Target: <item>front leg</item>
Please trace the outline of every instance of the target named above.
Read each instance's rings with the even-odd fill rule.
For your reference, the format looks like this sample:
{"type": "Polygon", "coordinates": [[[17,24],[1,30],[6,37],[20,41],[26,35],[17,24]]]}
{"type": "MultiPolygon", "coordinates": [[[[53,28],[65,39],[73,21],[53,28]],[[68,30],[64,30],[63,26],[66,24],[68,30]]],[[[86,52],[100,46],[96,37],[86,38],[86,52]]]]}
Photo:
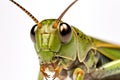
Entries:
{"type": "MultiPolygon", "coordinates": [[[[107,77],[113,76],[113,79],[118,80],[120,79],[120,76],[117,74],[120,74],[120,60],[116,60],[114,61],[113,61],[103,65],[103,66],[97,69],[96,70],[96,71],[92,73],[92,77],[96,79],[100,79],[101,80],[107,77]],[[118,75],[119,79],[115,79],[117,78],[113,75],[118,75]]],[[[107,79],[110,80],[112,79],[107,79]]]]}
{"type": "Polygon", "coordinates": [[[78,68],[76,68],[73,73],[73,80],[83,80],[84,75],[84,71],[82,69],[78,68]]]}
{"type": "Polygon", "coordinates": [[[44,80],[44,77],[42,73],[40,72],[38,76],[38,80],[44,80]]]}

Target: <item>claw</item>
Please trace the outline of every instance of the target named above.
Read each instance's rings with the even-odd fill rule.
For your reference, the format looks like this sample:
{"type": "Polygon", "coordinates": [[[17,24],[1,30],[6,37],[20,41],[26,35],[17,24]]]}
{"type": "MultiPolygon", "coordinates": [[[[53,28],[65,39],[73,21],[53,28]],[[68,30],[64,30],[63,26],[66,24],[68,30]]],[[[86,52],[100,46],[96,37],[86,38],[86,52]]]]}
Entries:
{"type": "Polygon", "coordinates": [[[46,74],[48,73],[42,72],[42,74],[43,74],[45,78],[50,78],[50,75],[46,74]]]}

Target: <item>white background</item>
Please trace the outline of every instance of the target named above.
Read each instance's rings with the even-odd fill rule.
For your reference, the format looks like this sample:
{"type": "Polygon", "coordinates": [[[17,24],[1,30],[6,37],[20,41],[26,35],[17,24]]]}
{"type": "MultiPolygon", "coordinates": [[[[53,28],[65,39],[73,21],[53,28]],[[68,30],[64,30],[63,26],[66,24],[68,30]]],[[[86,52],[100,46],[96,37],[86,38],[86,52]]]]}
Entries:
{"type": "MultiPolygon", "coordinates": [[[[37,77],[39,69],[39,64],[36,52],[35,52],[33,44],[31,40],[30,41],[30,37],[29,33],[32,27],[35,23],[21,10],[15,5],[8,0],[0,0],[0,80],[37,80],[37,77]]],[[[115,44],[120,44],[120,0],[79,0],[66,14],[63,18],[62,20],[66,22],[79,28],[80,30],[89,35],[112,42],[117,43],[115,44]]],[[[16,0],[17,2],[23,6],[30,12],[40,21],[44,19],[51,18],[58,18],[58,17],[63,11],[73,0],[16,0]]]]}

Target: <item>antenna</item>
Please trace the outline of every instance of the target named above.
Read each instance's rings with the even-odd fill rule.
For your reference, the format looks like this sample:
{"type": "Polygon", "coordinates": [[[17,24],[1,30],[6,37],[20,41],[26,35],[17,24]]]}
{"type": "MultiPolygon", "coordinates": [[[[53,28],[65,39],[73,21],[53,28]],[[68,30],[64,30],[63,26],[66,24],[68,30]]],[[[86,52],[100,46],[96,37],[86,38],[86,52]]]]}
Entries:
{"type": "Polygon", "coordinates": [[[70,4],[63,12],[59,17],[53,27],[53,28],[57,28],[58,25],[62,18],[69,9],[79,0],[76,0],[70,4]]]}
{"type": "Polygon", "coordinates": [[[12,2],[25,12],[29,17],[31,17],[34,22],[38,24],[39,22],[32,14],[19,4],[13,0],[9,0],[12,2]]]}

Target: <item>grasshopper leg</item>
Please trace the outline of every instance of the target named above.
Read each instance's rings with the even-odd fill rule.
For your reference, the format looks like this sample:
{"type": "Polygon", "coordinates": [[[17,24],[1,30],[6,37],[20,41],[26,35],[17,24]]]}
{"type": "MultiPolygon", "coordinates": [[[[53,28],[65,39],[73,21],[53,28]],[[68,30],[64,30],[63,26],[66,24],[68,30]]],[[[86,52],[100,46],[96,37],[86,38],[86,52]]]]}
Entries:
{"type": "Polygon", "coordinates": [[[40,72],[38,76],[38,80],[44,80],[44,77],[42,73],[40,72]]]}
{"type": "Polygon", "coordinates": [[[84,75],[84,71],[82,69],[78,68],[76,68],[73,73],[73,80],[83,80],[84,75]]]}
{"type": "MultiPolygon", "coordinates": [[[[110,62],[106,64],[105,64],[99,68],[97,69],[96,70],[96,71],[91,75],[97,79],[103,79],[107,77],[113,76],[113,77],[115,80],[116,76],[115,78],[114,75],[116,75],[120,74],[120,60],[115,60],[111,62],[110,62]]],[[[119,78],[120,80],[120,77],[119,78]]]]}

